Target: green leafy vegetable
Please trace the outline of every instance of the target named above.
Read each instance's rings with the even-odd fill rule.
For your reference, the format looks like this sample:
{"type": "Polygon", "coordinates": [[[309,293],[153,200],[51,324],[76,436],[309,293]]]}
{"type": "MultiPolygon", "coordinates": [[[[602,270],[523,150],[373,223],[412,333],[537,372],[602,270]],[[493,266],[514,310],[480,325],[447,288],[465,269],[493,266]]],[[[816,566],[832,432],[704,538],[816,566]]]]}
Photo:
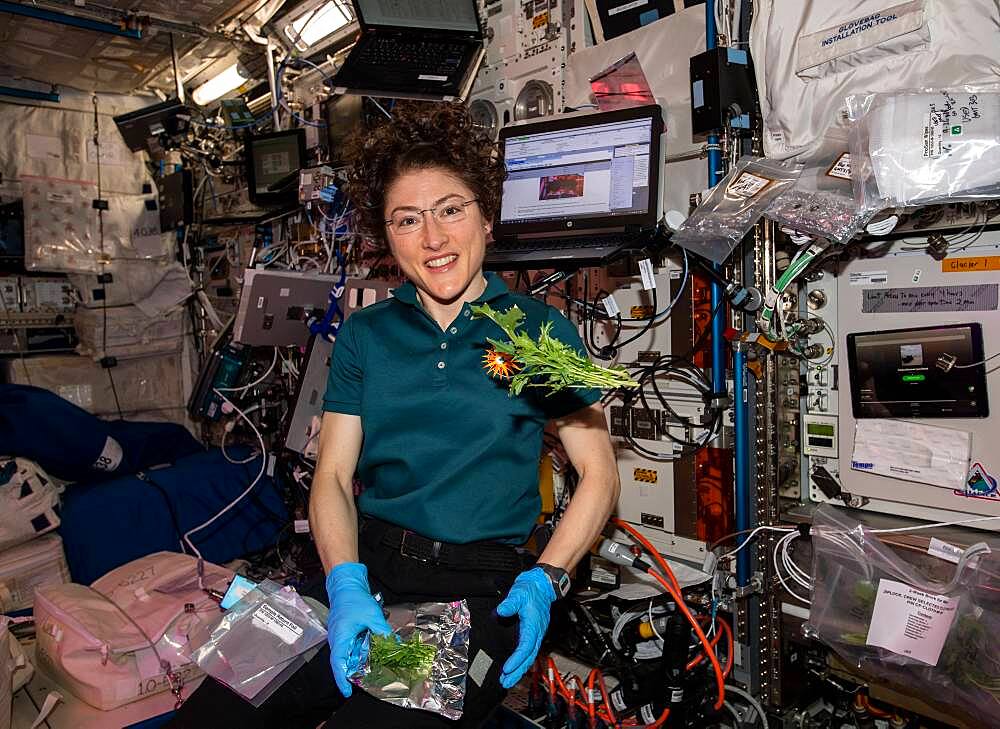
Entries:
{"type": "Polygon", "coordinates": [[[485,304],[470,307],[474,316],[488,318],[500,327],[508,337],[509,341],[487,340],[497,352],[509,355],[519,366],[519,370],[511,379],[509,395],[519,395],[524,387],[548,387],[553,393],[566,388],[604,388],[637,387],[638,383],[622,367],[604,368],[595,365],[567,344],[551,336],[552,322],[542,324],[537,342],[526,333],[517,329],[524,321],[524,314],[516,305],[504,312],[500,312],[485,304]]]}
{"type": "Polygon", "coordinates": [[[429,674],[437,651],[434,646],[423,643],[418,633],[413,633],[408,640],[402,641],[395,635],[384,636],[372,635],[369,655],[371,665],[387,669],[402,669],[425,675],[429,674]]]}

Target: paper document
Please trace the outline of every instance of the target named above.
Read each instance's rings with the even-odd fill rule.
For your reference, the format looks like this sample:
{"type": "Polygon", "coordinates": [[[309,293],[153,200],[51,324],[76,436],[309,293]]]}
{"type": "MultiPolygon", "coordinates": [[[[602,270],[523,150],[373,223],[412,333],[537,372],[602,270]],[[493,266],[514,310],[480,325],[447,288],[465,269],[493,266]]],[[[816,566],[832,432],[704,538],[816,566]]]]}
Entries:
{"type": "Polygon", "coordinates": [[[857,421],[851,469],[954,490],[963,490],[968,475],[971,451],[971,432],[911,422],[885,419],[862,419],[857,421]]]}
{"type": "Polygon", "coordinates": [[[881,578],[866,643],[872,646],[877,646],[932,666],[936,665],[949,632],[959,603],[958,599],[924,592],[903,583],[881,578]]]}

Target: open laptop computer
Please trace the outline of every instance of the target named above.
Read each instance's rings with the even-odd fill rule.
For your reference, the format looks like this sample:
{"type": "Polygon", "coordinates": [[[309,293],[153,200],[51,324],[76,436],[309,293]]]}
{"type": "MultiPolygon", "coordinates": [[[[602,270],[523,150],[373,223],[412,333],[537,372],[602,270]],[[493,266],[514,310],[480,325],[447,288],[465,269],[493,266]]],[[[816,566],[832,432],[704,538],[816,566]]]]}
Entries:
{"type": "Polygon", "coordinates": [[[475,0],[353,0],[362,35],[332,80],[334,94],[357,94],[386,97],[452,101],[466,98],[484,54],[484,36],[477,12],[475,0]]]}
{"type": "Polygon", "coordinates": [[[508,175],[502,190],[500,211],[493,230],[494,241],[487,249],[485,268],[496,270],[527,268],[577,267],[601,265],[626,248],[642,246],[648,241],[662,215],[663,125],[661,108],[657,104],[599,113],[574,113],[552,119],[504,127],[499,134],[508,175]]]}

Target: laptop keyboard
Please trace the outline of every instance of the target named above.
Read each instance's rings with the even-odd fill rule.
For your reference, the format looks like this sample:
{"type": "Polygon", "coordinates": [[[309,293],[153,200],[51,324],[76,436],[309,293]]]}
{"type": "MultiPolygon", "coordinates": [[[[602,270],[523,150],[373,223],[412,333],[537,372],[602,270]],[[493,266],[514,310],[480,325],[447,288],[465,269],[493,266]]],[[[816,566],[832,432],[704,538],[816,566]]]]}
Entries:
{"type": "Polygon", "coordinates": [[[551,238],[528,240],[495,241],[487,251],[502,252],[525,252],[605,247],[620,244],[622,238],[582,238],[578,236],[567,238],[551,238]]]}
{"type": "Polygon", "coordinates": [[[360,51],[359,60],[367,65],[399,71],[404,70],[417,71],[423,74],[441,75],[448,76],[457,71],[461,64],[465,48],[465,44],[443,41],[407,40],[396,37],[376,37],[370,39],[360,51]]]}

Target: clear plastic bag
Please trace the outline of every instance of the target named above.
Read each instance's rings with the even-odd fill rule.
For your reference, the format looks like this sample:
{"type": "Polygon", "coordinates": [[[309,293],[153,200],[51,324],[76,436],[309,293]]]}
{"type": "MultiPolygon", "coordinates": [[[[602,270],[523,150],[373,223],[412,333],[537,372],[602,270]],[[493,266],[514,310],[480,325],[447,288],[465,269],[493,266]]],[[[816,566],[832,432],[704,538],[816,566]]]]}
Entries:
{"type": "Polygon", "coordinates": [[[231,688],[255,706],[259,706],[308,660],[326,637],[325,616],[321,616],[290,587],[283,587],[268,579],[246,594],[228,611],[195,632],[191,639],[191,658],[207,673],[231,688]]]}
{"type": "Polygon", "coordinates": [[[854,163],[855,195],[859,205],[866,205],[873,197],[882,201],[882,207],[901,207],[994,198],[1000,196],[1000,87],[989,86],[848,96],[847,105],[850,121],[850,152],[854,163]]]}
{"type": "Polygon", "coordinates": [[[863,207],[855,199],[851,174],[851,157],[846,149],[838,149],[833,154],[829,153],[806,165],[793,185],[781,192],[765,212],[766,217],[779,223],[783,228],[827,239],[839,243],[846,243],[862,229],[877,211],[880,206],[863,207]]]}
{"type": "Polygon", "coordinates": [[[812,532],[813,572],[810,618],[804,630],[830,647],[840,657],[862,673],[909,695],[915,695],[950,713],[964,715],[973,726],[1000,726],[1000,647],[995,638],[1000,632],[1000,558],[983,542],[963,550],[947,545],[934,554],[892,548],[878,536],[835,508],[823,504],[815,513],[812,532]]]}
{"type": "Polygon", "coordinates": [[[376,652],[370,649],[368,661],[360,673],[351,679],[374,697],[403,707],[427,710],[454,720],[461,718],[464,704],[466,674],[469,667],[468,654],[471,619],[466,600],[447,603],[425,603],[388,606],[388,619],[399,639],[404,642],[417,638],[422,643],[436,649],[432,661],[427,670],[413,670],[378,664],[376,652]]]}
{"type": "Polygon", "coordinates": [[[673,236],[673,241],[686,249],[718,264],[723,263],[776,197],[790,186],[798,177],[802,167],[793,163],[744,156],[679,228],[673,236]]]}

